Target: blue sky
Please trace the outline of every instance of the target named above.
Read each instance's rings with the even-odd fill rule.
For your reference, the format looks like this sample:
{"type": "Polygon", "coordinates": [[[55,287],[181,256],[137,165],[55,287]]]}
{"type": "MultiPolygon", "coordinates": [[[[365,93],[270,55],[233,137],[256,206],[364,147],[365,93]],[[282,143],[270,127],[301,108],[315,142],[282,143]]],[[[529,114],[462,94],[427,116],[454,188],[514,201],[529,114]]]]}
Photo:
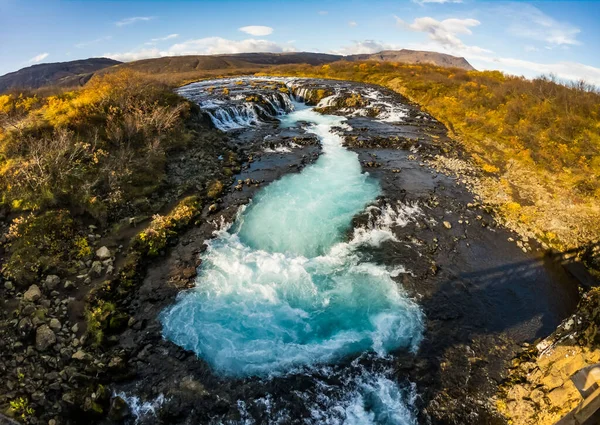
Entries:
{"type": "Polygon", "coordinates": [[[583,79],[600,86],[600,1],[531,1],[432,0],[362,1],[353,0],[255,1],[224,0],[212,1],[118,1],[0,0],[0,75],[37,63],[66,61],[83,58],[104,56],[126,61],[152,57],[192,54],[235,53],[253,51],[309,51],[346,54],[405,48],[443,52],[466,57],[477,69],[496,69],[529,77],[552,73],[563,79],[583,79]]]}

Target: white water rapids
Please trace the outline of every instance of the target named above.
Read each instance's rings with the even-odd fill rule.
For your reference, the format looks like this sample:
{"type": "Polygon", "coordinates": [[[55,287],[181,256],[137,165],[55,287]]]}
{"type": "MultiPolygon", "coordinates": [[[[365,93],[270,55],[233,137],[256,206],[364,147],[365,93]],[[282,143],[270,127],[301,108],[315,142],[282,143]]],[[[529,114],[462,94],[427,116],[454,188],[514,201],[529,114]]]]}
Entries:
{"type": "MultiPolygon", "coordinates": [[[[353,217],[364,210],[380,193],[378,181],[362,173],[357,154],[342,147],[340,138],[332,128],[347,125],[343,117],[320,114],[300,103],[290,101],[277,110],[282,126],[307,125],[307,131],[319,137],[323,147],[323,155],[300,173],[287,175],[261,190],[231,226],[218,231],[215,238],[209,241],[194,289],[181,293],[175,304],[162,313],[164,336],[179,345],[195,352],[222,375],[235,377],[258,376],[269,379],[296,373],[310,373],[318,368],[367,353],[383,358],[396,349],[415,350],[422,338],[423,320],[421,311],[393,278],[405,269],[391,269],[365,260],[360,250],[394,238],[392,227],[405,225],[420,212],[418,206],[398,204],[380,211],[367,227],[356,228],[348,241],[347,235],[353,217]]],[[[388,370],[370,371],[362,368],[360,373],[348,374],[346,383],[332,396],[323,396],[312,408],[307,423],[322,424],[383,424],[396,425],[417,423],[410,403],[415,390],[399,387],[388,370]]],[[[255,124],[259,117],[249,113],[250,107],[232,108],[223,105],[223,109],[212,111],[211,116],[219,128],[226,129],[255,124]]],[[[243,418],[246,406],[242,403],[239,408],[243,418]]],[[[249,416],[244,423],[254,423],[249,416]]],[[[185,89],[193,91],[193,85],[185,89]]]]}

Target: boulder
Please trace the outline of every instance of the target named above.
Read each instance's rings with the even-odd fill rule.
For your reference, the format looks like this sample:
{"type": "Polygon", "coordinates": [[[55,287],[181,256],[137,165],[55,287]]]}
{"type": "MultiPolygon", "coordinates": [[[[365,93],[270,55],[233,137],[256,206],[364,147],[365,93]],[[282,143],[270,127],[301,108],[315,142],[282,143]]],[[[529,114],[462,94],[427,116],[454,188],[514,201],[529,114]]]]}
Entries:
{"type": "Polygon", "coordinates": [[[111,253],[109,249],[105,246],[103,246],[96,251],[96,257],[100,259],[101,260],[105,260],[111,258],[111,253]]]}
{"type": "Polygon", "coordinates": [[[53,290],[60,284],[60,280],[59,276],[55,275],[48,275],[46,278],[45,283],[45,287],[49,290],[53,290]]]}
{"type": "Polygon", "coordinates": [[[37,329],[36,334],[36,349],[39,351],[44,351],[54,344],[56,341],[56,335],[49,326],[44,324],[37,329]]]}
{"type": "Polygon", "coordinates": [[[23,298],[27,301],[34,302],[40,299],[41,297],[41,292],[38,286],[34,284],[29,287],[29,289],[24,293],[23,298]]]}

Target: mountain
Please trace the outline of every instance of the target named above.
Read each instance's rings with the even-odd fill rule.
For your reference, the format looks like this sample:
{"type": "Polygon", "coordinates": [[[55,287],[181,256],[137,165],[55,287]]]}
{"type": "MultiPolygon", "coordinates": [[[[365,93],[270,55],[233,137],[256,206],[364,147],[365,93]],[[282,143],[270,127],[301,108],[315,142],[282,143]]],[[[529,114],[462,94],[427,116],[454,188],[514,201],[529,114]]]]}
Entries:
{"type": "Polygon", "coordinates": [[[0,76],[0,93],[13,89],[34,89],[49,85],[68,86],[77,86],[85,84],[93,74],[95,72],[101,69],[122,63],[113,59],[103,58],[90,58],[88,59],[65,62],[39,64],[24,68],[17,71],[0,76]]]}
{"type": "Polygon", "coordinates": [[[403,49],[401,50],[387,50],[372,54],[362,54],[346,56],[345,60],[358,61],[373,60],[377,61],[400,62],[414,64],[430,64],[445,67],[450,67],[459,68],[467,70],[476,70],[465,58],[441,53],[425,51],[419,51],[403,49]]]}
{"type": "Polygon", "coordinates": [[[80,86],[84,84],[98,71],[102,73],[124,68],[155,75],[187,76],[191,79],[197,78],[199,72],[218,74],[222,72],[234,73],[238,71],[255,72],[268,66],[290,64],[301,64],[320,65],[341,60],[354,61],[374,60],[378,61],[401,62],[415,64],[424,63],[447,67],[454,67],[469,70],[475,69],[463,58],[434,52],[403,50],[388,50],[372,54],[343,55],[303,52],[267,53],[248,53],[217,55],[176,56],[146,59],[125,63],[105,58],[93,58],[68,62],[34,65],[0,77],[0,94],[13,88],[24,89],[33,89],[51,85],[65,87],[80,86]]]}
{"type": "Polygon", "coordinates": [[[306,63],[312,65],[318,65],[333,62],[342,59],[344,56],[316,53],[298,52],[284,53],[246,53],[223,55],[202,55],[165,57],[140,60],[123,64],[118,68],[126,68],[141,72],[156,74],[175,73],[181,73],[195,71],[220,70],[263,67],[273,65],[306,63]]]}

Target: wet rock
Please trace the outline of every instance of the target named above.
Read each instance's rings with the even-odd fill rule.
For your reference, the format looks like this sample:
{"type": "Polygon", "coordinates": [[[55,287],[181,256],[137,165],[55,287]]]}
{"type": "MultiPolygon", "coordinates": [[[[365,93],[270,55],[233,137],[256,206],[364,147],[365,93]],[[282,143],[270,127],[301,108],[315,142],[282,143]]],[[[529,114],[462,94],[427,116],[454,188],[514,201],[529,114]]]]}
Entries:
{"type": "Polygon", "coordinates": [[[45,351],[51,346],[56,343],[56,335],[48,325],[41,325],[36,332],[36,349],[39,351],[45,351]]]}
{"type": "Polygon", "coordinates": [[[38,286],[34,284],[29,287],[29,289],[23,294],[23,299],[30,302],[34,302],[40,299],[41,297],[41,292],[38,286]]]}
{"type": "Polygon", "coordinates": [[[133,416],[130,408],[126,401],[122,397],[116,396],[111,400],[110,409],[108,415],[111,420],[116,421],[122,421],[133,416]]]}
{"type": "Polygon", "coordinates": [[[101,260],[105,260],[111,258],[111,253],[109,249],[105,246],[103,246],[96,251],[96,257],[100,259],[101,260]]]}
{"type": "Polygon", "coordinates": [[[55,289],[60,284],[60,280],[59,276],[55,275],[47,275],[46,279],[44,284],[47,289],[51,291],[55,289]]]}

